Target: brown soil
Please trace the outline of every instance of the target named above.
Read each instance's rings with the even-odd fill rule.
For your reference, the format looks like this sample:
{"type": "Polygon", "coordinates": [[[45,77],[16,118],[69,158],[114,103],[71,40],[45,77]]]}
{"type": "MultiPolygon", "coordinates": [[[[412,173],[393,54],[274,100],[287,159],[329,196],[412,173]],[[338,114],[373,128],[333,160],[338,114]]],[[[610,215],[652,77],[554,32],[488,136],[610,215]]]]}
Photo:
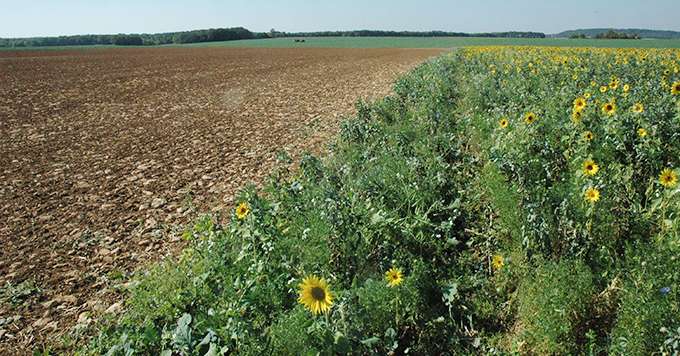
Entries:
{"type": "Polygon", "coordinates": [[[104,313],[116,301],[115,286],[137,267],[171,254],[183,245],[179,238],[181,226],[202,213],[221,210],[225,216],[233,206],[232,195],[248,182],[261,182],[274,164],[277,151],[284,149],[295,156],[304,150],[318,151],[329,136],[336,133],[341,116],[351,113],[356,99],[380,97],[388,93],[394,78],[442,50],[388,49],[283,49],[159,48],[105,50],[0,52],[0,257],[0,353],[27,352],[69,332],[76,322],[88,323],[86,316],[104,313]]]}

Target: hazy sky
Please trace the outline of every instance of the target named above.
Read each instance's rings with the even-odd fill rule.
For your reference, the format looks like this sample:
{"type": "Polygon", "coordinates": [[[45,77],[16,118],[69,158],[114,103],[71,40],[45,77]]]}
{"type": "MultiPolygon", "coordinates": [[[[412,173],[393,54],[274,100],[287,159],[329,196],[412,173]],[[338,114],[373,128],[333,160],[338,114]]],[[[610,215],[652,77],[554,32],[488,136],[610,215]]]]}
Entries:
{"type": "Polygon", "coordinates": [[[451,0],[423,0],[419,1],[393,0],[278,1],[270,0],[196,0],[192,1],[162,0],[0,0],[0,37],[18,37],[69,34],[151,33],[219,27],[242,26],[254,31],[267,31],[272,28],[283,31],[349,30],[354,29],[413,30],[442,30],[468,32],[485,32],[519,30],[554,33],[569,29],[592,27],[636,27],[658,29],[680,30],[680,0],[451,0]]]}

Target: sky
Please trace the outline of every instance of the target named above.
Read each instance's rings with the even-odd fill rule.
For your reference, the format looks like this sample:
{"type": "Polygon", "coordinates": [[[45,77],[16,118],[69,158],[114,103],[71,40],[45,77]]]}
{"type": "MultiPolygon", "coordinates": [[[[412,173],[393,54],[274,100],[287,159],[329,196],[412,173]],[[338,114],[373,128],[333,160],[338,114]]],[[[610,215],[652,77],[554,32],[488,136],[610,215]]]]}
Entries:
{"type": "Polygon", "coordinates": [[[290,32],[367,29],[386,30],[438,30],[464,32],[530,31],[551,33],[580,28],[648,28],[680,31],[680,0],[442,0],[307,0],[276,1],[272,0],[195,0],[189,1],[165,0],[0,0],[0,38],[84,34],[152,33],[223,27],[246,27],[252,31],[263,32],[272,29],[290,32]]]}

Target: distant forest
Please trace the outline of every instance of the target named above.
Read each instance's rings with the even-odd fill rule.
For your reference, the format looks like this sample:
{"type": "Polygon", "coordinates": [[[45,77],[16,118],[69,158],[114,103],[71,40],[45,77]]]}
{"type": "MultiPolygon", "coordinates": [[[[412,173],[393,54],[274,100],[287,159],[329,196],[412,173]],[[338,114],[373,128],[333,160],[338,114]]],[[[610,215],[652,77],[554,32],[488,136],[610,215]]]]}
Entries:
{"type": "Polygon", "coordinates": [[[642,38],[665,39],[680,39],[680,32],[676,31],[640,29],[618,29],[596,28],[590,29],[582,29],[566,31],[551,36],[549,37],[572,38],[612,38],[614,34],[621,35],[617,38],[642,38]],[[628,37],[621,37],[624,35],[628,37]]]}
{"type": "Polygon", "coordinates": [[[131,45],[135,46],[191,43],[248,39],[258,38],[258,35],[242,27],[234,28],[223,28],[178,32],[151,34],[126,34],[104,35],[79,35],[69,36],[47,37],[16,38],[10,39],[0,38],[0,47],[31,47],[54,46],[91,45],[131,45]]]}
{"type": "Polygon", "coordinates": [[[48,37],[14,38],[0,38],[0,47],[33,47],[56,46],[103,45],[136,46],[176,44],[238,40],[265,38],[292,37],[493,37],[516,38],[543,38],[547,36],[543,33],[533,32],[514,32],[480,33],[473,34],[458,32],[432,31],[423,32],[403,31],[376,31],[372,30],[311,32],[291,33],[272,30],[268,32],[259,33],[253,32],[241,27],[223,28],[152,34],[125,34],[103,35],[83,35],[48,37]]]}

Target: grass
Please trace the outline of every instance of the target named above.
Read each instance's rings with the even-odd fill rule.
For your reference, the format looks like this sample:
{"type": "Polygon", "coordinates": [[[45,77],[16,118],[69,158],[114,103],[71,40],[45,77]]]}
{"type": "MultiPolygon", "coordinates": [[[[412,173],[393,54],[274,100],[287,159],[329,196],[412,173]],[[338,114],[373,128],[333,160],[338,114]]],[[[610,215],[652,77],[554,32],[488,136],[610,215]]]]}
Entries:
{"type": "MultiPolygon", "coordinates": [[[[544,46],[567,47],[595,47],[618,48],[680,48],[680,40],[662,40],[654,39],[632,40],[561,39],[484,38],[446,37],[310,37],[305,39],[305,43],[296,43],[293,38],[262,39],[184,44],[180,45],[142,46],[135,48],[178,47],[225,47],[248,48],[453,48],[473,46],[544,46]]],[[[96,45],[98,46],[65,46],[22,48],[0,48],[0,50],[55,50],[125,48],[136,47],[130,46],[96,45]]]]}

